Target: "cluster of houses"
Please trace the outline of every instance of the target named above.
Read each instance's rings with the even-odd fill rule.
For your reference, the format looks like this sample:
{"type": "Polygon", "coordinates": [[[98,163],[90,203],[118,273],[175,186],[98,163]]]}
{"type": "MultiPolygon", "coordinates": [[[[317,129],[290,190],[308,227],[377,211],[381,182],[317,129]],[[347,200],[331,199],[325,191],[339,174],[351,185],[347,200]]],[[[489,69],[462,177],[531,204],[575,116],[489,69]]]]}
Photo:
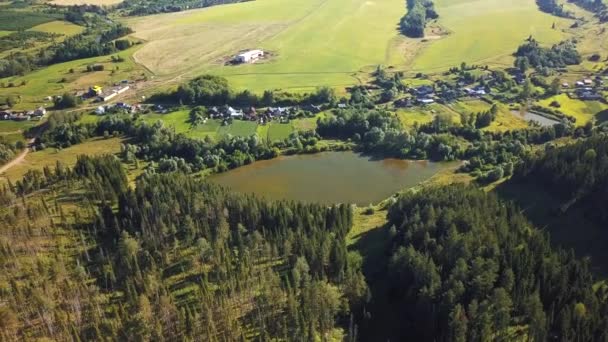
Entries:
{"type": "Polygon", "coordinates": [[[135,113],[144,110],[144,106],[140,104],[132,105],[126,104],[128,103],[119,102],[115,104],[102,106],[98,106],[93,112],[97,115],[103,115],[115,112],[120,111],[128,113],[135,113]]]}
{"type": "MultiPolygon", "coordinates": [[[[604,85],[604,81],[601,76],[597,76],[594,80],[590,78],[585,79],[575,82],[575,89],[574,93],[578,99],[586,101],[605,101],[604,96],[600,93],[601,89],[604,85]]],[[[570,84],[566,83],[562,83],[562,87],[566,89],[570,88],[570,84]]]]}
{"type": "Polygon", "coordinates": [[[269,107],[263,110],[258,110],[254,107],[248,107],[244,109],[236,109],[230,106],[216,107],[207,108],[210,118],[215,119],[231,119],[255,121],[262,125],[274,120],[278,120],[282,122],[288,122],[291,116],[296,114],[300,109],[314,113],[318,113],[323,109],[319,106],[313,105],[308,105],[300,107],[298,106],[288,107],[269,107]]]}
{"type": "Polygon", "coordinates": [[[457,88],[444,89],[438,93],[436,91],[434,87],[430,85],[425,85],[414,88],[410,88],[409,91],[412,97],[398,99],[392,103],[397,107],[412,107],[416,105],[429,105],[438,102],[448,102],[464,96],[475,97],[481,97],[489,94],[485,87],[481,85],[474,87],[466,87],[460,90],[460,86],[464,86],[464,84],[459,84],[457,88]]]}
{"type": "Polygon", "coordinates": [[[46,114],[46,109],[43,107],[36,108],[38,109],[27,111],[0,111],[0,120],[24,121],[35,120],[41,120],[46,114]]]}

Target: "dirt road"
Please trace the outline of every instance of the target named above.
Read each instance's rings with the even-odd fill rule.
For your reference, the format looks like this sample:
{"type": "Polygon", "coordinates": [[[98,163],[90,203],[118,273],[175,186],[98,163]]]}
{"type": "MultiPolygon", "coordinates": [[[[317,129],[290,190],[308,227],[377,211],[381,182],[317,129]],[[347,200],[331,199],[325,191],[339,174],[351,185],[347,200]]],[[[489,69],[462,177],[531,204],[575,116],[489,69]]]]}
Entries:
{"type": "MultiPolygon", "coordinates": [[[[19,155],[9,162],[4,165],[0,167],[0,175],[2,174],[14,166],[17,165],[22,162],[30,151],[30,147],[26,147],[19,155]]],[[[28,141],[28,146],[34,142],[34,139],[30,139],[32,140],[28,141]]]]}

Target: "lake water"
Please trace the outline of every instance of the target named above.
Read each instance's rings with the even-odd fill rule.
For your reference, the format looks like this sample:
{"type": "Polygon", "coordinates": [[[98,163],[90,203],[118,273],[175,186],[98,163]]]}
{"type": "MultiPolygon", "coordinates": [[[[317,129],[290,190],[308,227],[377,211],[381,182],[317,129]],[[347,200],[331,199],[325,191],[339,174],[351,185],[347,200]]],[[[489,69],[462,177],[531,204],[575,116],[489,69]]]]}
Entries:
{"type": "Polygon", "coordinates": [[[254,193],[270,199],[284,199],[308,202],[333,203],[355,203],[361,206],[379,202],[400,190],[412,187],[429,178],[439,171],[457,165],[456,163],[437,163],[425,161],[409,161],[394,159],[375,160],[352,152],[327,152],[311,155],[282,156],[271,160],[261,161],[220,174],[212,175],[210,181],[243,193],[254,193]]]}
{"type": "Polygon", "coordinates": [[[542,126],[552,126],[556,124],[561,123],[559,121],[547,118],[538,114],[533,113],[525,111],[523,114],[519,111],[511,111],[512,114],[518,117],[522,118],[527,121],[533,121],[537,122],[542,126]]]}

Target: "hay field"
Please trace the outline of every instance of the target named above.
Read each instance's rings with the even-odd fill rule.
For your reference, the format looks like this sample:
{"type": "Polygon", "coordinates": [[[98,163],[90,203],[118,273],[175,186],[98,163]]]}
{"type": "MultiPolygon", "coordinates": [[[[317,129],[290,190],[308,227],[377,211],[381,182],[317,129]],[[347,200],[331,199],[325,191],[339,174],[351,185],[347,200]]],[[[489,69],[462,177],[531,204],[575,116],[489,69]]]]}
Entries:
{"type": "Polygon", "coordinates": [[[258,0],[249,2],[126,20],[137,32],[133,35],[149,42],[133,57],[160,76],[181,79],[207,72],[226,76],[235,87],[252,89],[257,91],[280,88],[285,89],[309,90],[321,85],[341,87],[357,83],[356,75],[361,69],[385,63],[393,47],[392,40],[398,36],[397,23],[405,11],[403,0],[293,0],[287,5],[281,0],[258,0]],[[242,50],[260,47],[273,55],[270,60],[250,65],[224,66],[221,60],[242,50]]]}
{"type": "Polygon", "coordinates": [[[440,27],[449,32],[448,36],[434,37],[425,42],[403,38],[397,30],[399,19],[405,12],[405,3],[400,0],[293,0],[287,5],[279,0],[257,0],[249,2],[125,20],[136,31],[134,36],[147,41],[146,45],[135,54],[134,58],[169,84],[174,84],[203,73],[211,73],[226,76],[234,87],[260,92],[267,89],[286,89],[292,91],[308,91],[322,85],[340,88],[358,83],[367,71],[380,64],[394,67],[399,70],[432,72],[458,65],[462,62],[498,65],[511,65],[511,55],[519,44],[530,35],[547,44],[556,42],[570,36],[566,31],[572,22],[540,12],[534,0],[436,0],[436,7],[441,16],[431,27],[440,27]],[[271,53],[270,59],[258,63],[238,66],[224,66],[225,59],[240,51],[259,47],[271,53]],[[551,29],[554,22],[557,29],[551,29]]]}
{"type": "Polygon", "coordinates": [[[451,33],[441,39],[430,42],[417,54],[412,66],[412,70],[429,72],[436,71],[459,65],[462,61],[473,64],[486,64],[502,66],[510,66],[513,60],[511,56],[524,39],[531,35],[542,43],[551,44],[559,41],[568,36],[565,32],[574,21],[559,18],[539,11],[534,0],[435,0],[437,10],[440,15],[439,24],[451,33]],[[554,22],[557,29],[551,29],[554,22]]]}

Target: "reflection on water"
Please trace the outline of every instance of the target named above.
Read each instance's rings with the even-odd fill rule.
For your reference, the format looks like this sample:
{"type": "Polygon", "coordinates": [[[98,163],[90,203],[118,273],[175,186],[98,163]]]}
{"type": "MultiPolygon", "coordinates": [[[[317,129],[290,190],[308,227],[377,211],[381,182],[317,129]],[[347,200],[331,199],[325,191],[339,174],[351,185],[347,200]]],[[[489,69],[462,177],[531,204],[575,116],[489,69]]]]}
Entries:
{"type": "Polygon", "coordinates": [[[561,123],[559,121],[547,118],[543,116],[533,113],[526,111],[511,111],[512,114],[516,116],[520,117],[529,122],[530,121],[534,121],[538,123],[542,126],[552,126],[556,124],[561,123]]]}
{"type": "Polygon", "coordinates": [[[456,165],[452,163],[436,163],[425,161],[407,161],[395,159],[376,160],[350,152],[328,152],[311,155],[283,156],[272,160],[262,161],[221,174],[211,176],[210,180],[239,192],[254,193],[273,199],[285,199],[309,202],[334,203],[355,203],[361,205],[379,202],[399,190],[411,187],[429,178],[438,171],[456,165]]]}

